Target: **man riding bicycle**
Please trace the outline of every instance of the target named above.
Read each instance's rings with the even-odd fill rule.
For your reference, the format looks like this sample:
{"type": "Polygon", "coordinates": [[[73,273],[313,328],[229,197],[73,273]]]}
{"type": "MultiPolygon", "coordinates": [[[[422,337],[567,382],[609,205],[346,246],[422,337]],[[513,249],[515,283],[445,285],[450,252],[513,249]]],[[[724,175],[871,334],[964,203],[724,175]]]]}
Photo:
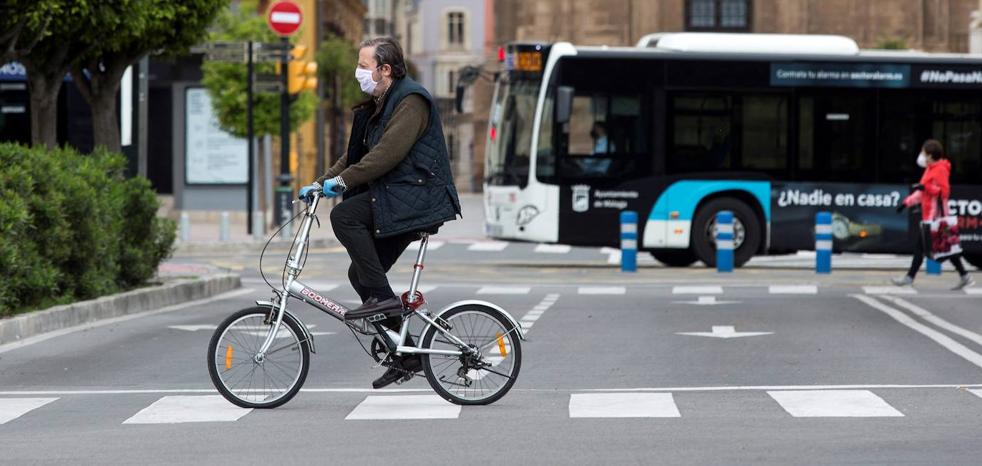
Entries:
{"type": "MultiPolygon", "coordinates": [[[[389,285],[386,274],[411,242],[419,238],[419,231],[433,232],[446,221],[455,220],[462,212],[451,172],[448,153],[440,119],[432,97],[424,87],[406,75],[406,65],[401,48],[395,39],[384,37],[364,41],[360,46],[355,76],[363,92],[372,95],[369,100],[354,107],[353,124],[346,153],[317,180],[326,197],[335,197],[343,193],[343,201],[332,210],[330,217],[336,237],[347,250],[352,262],[348,272],[349,280],[363,302],[362,306],[347,313],[345,319],[358,319],[382,314],[389,317],[381,323],[394,331],[400,331],[402,304],[389,285]]],[[[407,355],[394,359],[385,373],[372,383],[376,390],[422,369],[419,355],[407,355]]],[[[318,186],[308,185],[300,189],[300,197],[305,198],[318,186]]],[[[414,345],[410,340],[403,345],[414,345]]]]}

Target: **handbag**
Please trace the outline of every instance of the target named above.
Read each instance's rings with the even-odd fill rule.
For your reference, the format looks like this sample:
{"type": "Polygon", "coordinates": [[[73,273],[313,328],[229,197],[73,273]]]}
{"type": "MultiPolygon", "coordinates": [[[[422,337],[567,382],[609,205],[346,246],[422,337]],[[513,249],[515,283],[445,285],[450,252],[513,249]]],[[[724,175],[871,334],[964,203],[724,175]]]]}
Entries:
{"type": "Polygon", "coordinates": [[[923,220],[920,225],[920,232],[925,256],[936,261],[941,261],[953,257],[962,253],[959,234],[957,215],[951,215],[942,203],[939,195],[937,199],[937,207],[931,216],[931,220],[923,220]]]}

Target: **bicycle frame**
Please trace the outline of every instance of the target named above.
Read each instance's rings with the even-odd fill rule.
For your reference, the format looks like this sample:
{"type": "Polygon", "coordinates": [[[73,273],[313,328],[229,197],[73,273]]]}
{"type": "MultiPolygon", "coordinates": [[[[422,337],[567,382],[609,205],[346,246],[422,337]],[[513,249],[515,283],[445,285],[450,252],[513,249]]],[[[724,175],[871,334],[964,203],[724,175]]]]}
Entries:
{"type": "MultiPolygon", "coordinates": [[[[303,268],[302,262],[312,224],[316,218],[316,210],[322,196],[316,195],[305,213],[302,225],[293,245],[294,253],[288,258],[285,288],[278,290],[279,298],[278,305],[271,301],[256,301],[260,305],[266,305],[277,308],[276,319],[255,357],[261,360],[273,342],[287,308],[288,299],[292,297],[306,303],[343,322],[346,314],[350,309],[343,305],[326,297],[297,279],[303,268]]],[[[403,320],[398,341],[393,342],[396,354],[434,354],[454,356],[464,355],[463,351],[425,349],[418,346],[405,346],[401,343],[407,340],[409,328],[408,321],[412,316],[417,316],[457,345],[471,352],[467,344],[443,328],[435,319],[431,318],[425,302],[417,303],[417,299],[422,299],[422,295],[417,293],[418,286],[428,245],[428,235],[423,233],[421,244],[414,267],[412,279],[405,304],[411,309],[403,313],[403,320]]],[[[368,333],[367,322],[361,319],[361,333],[368,333]]],[[[514,323],[520,338],[524,339],[520,326],[514,323]]],[[[379,331],[380,335],[391,339],[387,332],[379,331]]],[[[312,341],[309,332],[304,338],[312,341]]],[[[301,327],[306,333],[306,327],[301,322],[301,327]]],[[[510,321],[515,322],[509,315],[510,321]]]]}

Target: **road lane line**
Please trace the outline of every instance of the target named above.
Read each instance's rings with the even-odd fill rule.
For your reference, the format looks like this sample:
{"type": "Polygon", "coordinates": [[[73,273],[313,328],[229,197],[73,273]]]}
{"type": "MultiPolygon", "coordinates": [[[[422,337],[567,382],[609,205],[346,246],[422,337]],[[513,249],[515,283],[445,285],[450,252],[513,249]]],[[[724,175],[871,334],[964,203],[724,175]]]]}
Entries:
{"type": "Polygon", "coordinates": [[[769,294],[810,294],[812,295],[817,294],[818,290],[816,285],[769,285],[768,290],[769,294]]]}
{"type": "Polygon", "coordinates": [[[864,294],[874,295],[901,294],[907,295],[917,294],[917,290],[910,287],[886,286],[862,286],[864,294]]]}
{"type": "Polygon", "coordinates": [[[702,295],[723,294],[722,286],[713,285],[711,286],[676,286],[672,288],[672,294],[697,294],[702,295]]]}
{"type": "Polygon", "coordinates": [[[965,294],[972,295],[982,295],[982,288],[966,288],[963,290],[965,294]]]}
{"type": "Polygon", "coordinates": [[[581,295],[624,295],[626,292],[626,288],[622,286],[609,286],[605,287],[601,286],[583,286],[578,288],[577,292],[581,295]]]}
{"type": "Polygon", "coordinates": [[[6,399],[0,398],[0,425],[4,424],[20,417],[27,413],[59,399],[60,398],[14,398],[6,399]]]}
{"type": "Polygon", "coordinates": [[[934,314],[927,310],[900,298],[889,296],[884,296],[883,299],[887,299],[891,301],[895,304],[908,310],[927,321],[943,329],[966,338],[977,344],[982,345],[982,335],[956,325],[934,314]]]}
{"type": "Polygon", "coordinates": [[[809,390],[807,391],[769,391],[768,394],[787,412],[794,417],[903,417],[904,415],[875,394],[867,390],[809,390]]]}
{"type": "MultiPolygon", "coordinates": [[[[428,251],[433,251],[439,249],[445,245],[445,241],[429,240],[427,248],[428,251]]],[[[407,248],[407,250],[416,251],[420,249],[421,245],[421,241],[413,241],[407,248]]]]}
{"type": "Polygon", "coordinates": [[[209,395],[207,396],[164,396],[124,421],[123,424],[165,424],[211,422],[234,422],[253,410],[239,407],[232,404],[220,395],[209,395]]]}
{"type": "Polygon", "coordinates": [[[920,323],[901,311],[888,306],[871,297],[863,295],[853,294],[852,296],[872,307],[885,313],[900,323],[926,336],[950,351],[981,368],[982,368],[982,356],[947,336],[935,330],[920,323]]]}
{"type": "Polygon", "coordinates": [[[461,406],[450,403],[436,395],[403,395],[401,396],[368,396],[346,416],[344,420],[403,420],[426,419],[457,419],[461,411],[461,406]]]}
{"type": "Polygon", "coordinates": [[[480,295],[493,294],[518,295],[530,294],[531,288],[518,286],[519,287],[497,286],[487,286],[480,288],[476,293],[480,295]]]}
{"type": "Polygon", "coordinates": [[[0,345],[0,354],[54,338],[84,330],[87,330],[130,320],[179,310],[190,307],[228,299],[253,292],[253,288],[242,288],[199,300],[191,301],[170,306],[155,310],[141,312],[98,321],[45,333],[18,341],[0,345]]]}
{"type": "Polygon", "coordinates": [[[476,242],[468,246],[467,250],[471,251],[488,252],[499,252],[504,250],[509,244],[508,242],[490,241],[483,241],[481,242],[476,242]]]}
{"type": "Polygon", "coordinates": [[[536,321],[557,301],[560,295],[558,294],[548,294],[533,309],[529,311],[520,319],[519,323],[523,331],[527,333],[533,326],[536,321]]]}
{"type": "Polygon", "coordinates": [[[571,249],[571,245],[553,244],[538,244],[534,250],[535,253],[556,254],[564,254],[569,253],[571,249]]]}
{"type": "Polygon", "coordinates": [[[675,403],[671,393],[575,393],[570,395],[570,399],[568,407],[570,418],[679,418],[681,415],[675,403]]]}
{"type": "MultiPolygon", "coordinates": [[[[608,388],[574,388],[568,389],[546,388],[513,388],[512,391],[533,393],[576,392],[706,392],[753,391],[816,390],[836,390],[865,389],[871,390],[886,389],[939,389],[976,390],[982,393],[982,384],[970,384],[864,384],[842,385],[761,385],[739,386],[682,386],[660,387],[608,388]]],[[[216,394],[217,392],[213,387],[208,389],[130,389],[108,390],[38,390],[0,391],[0,396],[54,396],[99,395],[198,394],[216,394]]],[[[374,394],[401,393],[433,393],[431,388],[407,389],[398,388],[377,390],[369,388],[302,388],[301,393],[370,393],[374,394]]]]}

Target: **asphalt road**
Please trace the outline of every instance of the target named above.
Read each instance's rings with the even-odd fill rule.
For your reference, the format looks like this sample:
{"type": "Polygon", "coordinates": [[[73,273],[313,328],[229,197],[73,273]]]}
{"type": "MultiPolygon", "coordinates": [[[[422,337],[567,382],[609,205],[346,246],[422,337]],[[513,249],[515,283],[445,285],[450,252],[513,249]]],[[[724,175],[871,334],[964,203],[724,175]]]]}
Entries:
{"type": "MultiPolygon", "coordinates": [[[[855,463],[977,464],[982,447],[982,293],[947,291],[954,274],[921,278],[914,289],[885,288],[886,272],[842,271],[821,278],[806,270],[751,269],[725,275],[698,268],[675,270],[649,268],[628,276],[610,268],[505,266],[477,253],[430,261],[423,280],[432,309],[463,299],[486,299],[505,307],[529,329],[521,373],[513,391],[492,406],[459,408],[437,399],[421,377],[390,390],[372,391],[369,383],[381,373],[341,324],[308,307],[297,313],[316,333],[317,349],[304,390],[287,405],[271,410],[239,410],[218,397],[209,380],[205,364],[210,328],[234,311],[270,294],[246,257],[241,260],[245,289],[220,297],[0,349],[0,463],[155,464],[381,463],[428,464],[439,462],[558,464],[643,463],[855,463]],[[543,313],[531,311],[555,300],[543,313]]],[[[342,253],[325,251],[310,257],[303,278],[329,296],[354,301],[355,295],[338,275],[348,265],[342,253]]],[[[391,276],[397,287],[408,282],[409,253],[391,276]]]]}

